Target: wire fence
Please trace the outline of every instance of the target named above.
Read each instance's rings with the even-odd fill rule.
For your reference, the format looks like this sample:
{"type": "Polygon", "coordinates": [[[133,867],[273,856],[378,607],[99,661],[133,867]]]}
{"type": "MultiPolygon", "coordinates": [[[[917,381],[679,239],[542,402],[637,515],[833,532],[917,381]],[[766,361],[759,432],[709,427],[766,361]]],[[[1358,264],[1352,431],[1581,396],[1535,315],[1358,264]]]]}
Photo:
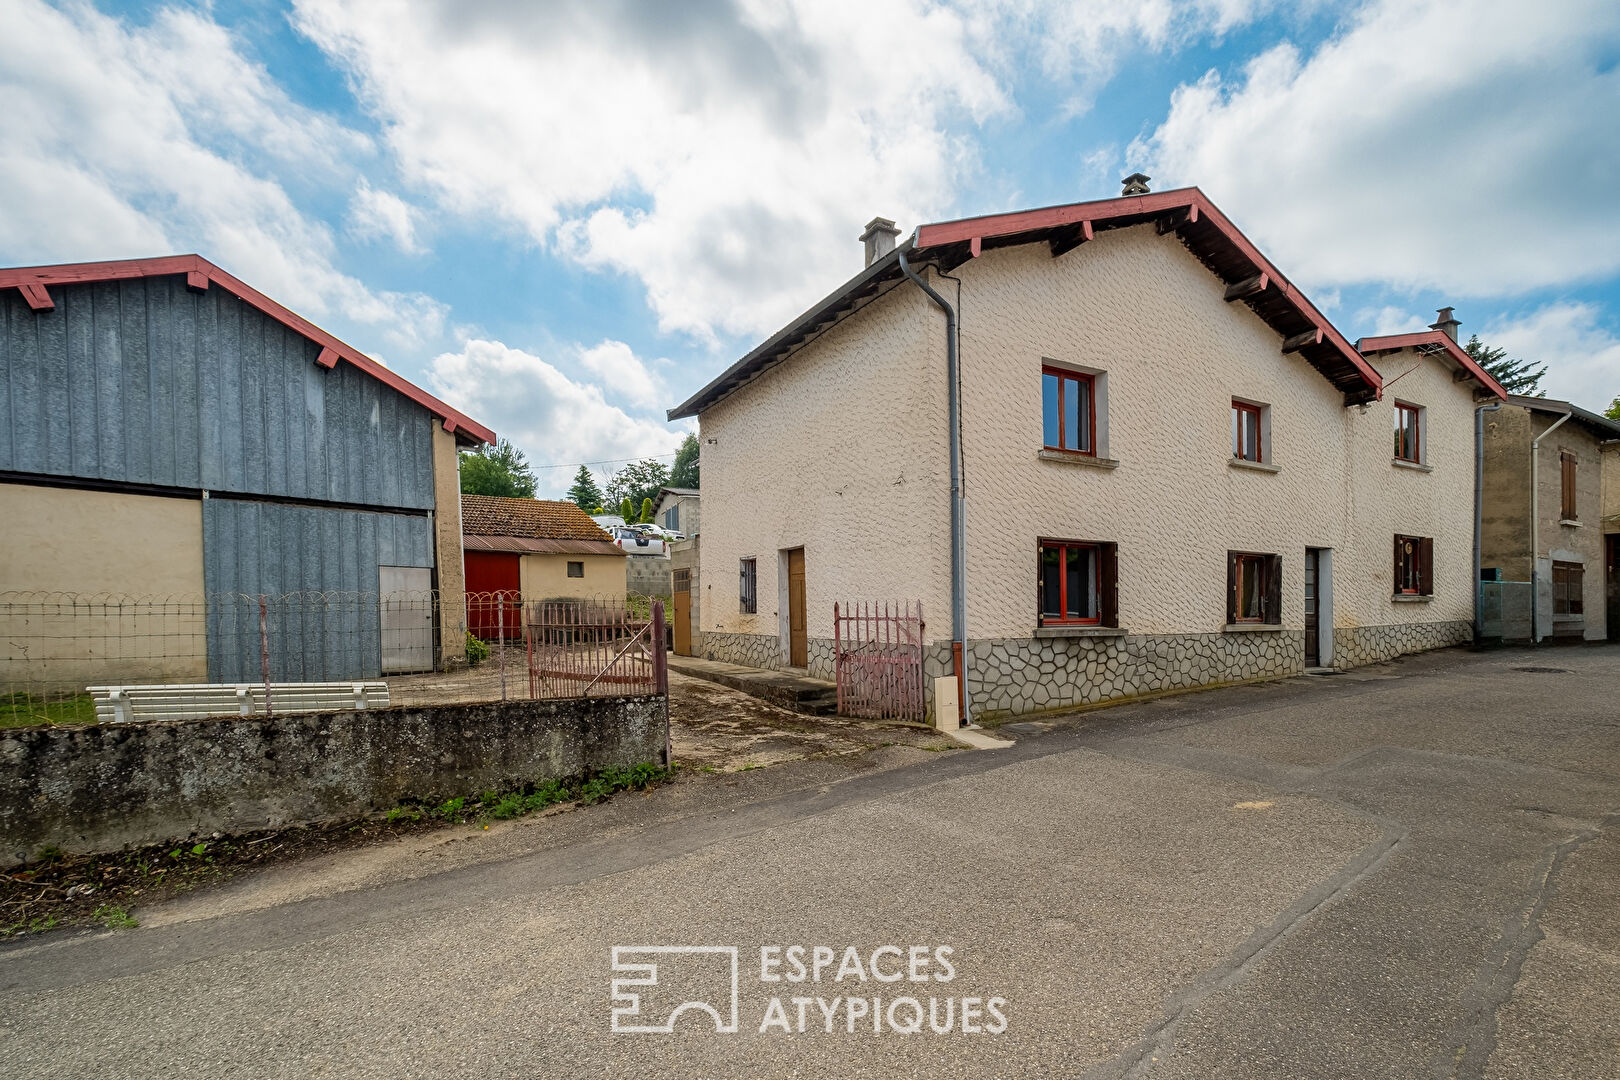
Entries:
{"type": "Polygon", "coordinates": [[[406,704],[442,704],[514,698],[662,692],[663,612],[661,602],[633,595],[568,598],[527,597],[517,592],[446,594],[431,592],[293,592],[277,594],[214,593],[203,596],[150,596],[55,593],[0,593],[0,727],[39,723],[63,723],[406,704]],[[589,677],[535,679],[536,664],[589,677]],[[613,668],[593,681],[592,663],[608,666],[613,668]],[[639,642],[616,657],[618,648],[634,639],[639,642]]]}

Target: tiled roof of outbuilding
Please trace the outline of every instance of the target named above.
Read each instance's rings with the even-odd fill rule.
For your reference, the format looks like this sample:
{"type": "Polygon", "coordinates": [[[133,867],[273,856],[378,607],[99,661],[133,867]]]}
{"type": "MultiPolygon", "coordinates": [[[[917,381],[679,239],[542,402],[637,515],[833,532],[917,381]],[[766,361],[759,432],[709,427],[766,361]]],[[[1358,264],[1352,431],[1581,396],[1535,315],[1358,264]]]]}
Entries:
{"type": "Polygon", "coordinates": [[[486,496],[463,494],[461,498],[463,534],[483,536],[505,536],[559,540],[566,539],[611,542],[612,537],[593,521],[585,512],[572,502],[486,496]]]}

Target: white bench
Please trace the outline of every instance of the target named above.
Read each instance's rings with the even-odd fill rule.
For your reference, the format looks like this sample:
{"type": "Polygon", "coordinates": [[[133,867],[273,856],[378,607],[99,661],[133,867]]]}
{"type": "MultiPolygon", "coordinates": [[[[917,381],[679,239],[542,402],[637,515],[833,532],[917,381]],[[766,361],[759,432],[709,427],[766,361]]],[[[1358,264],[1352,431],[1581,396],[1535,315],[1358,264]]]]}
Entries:
{"type": "MultiPolygon", "coordinates": [[[[263,715],[265,711],[265,685],[261,684],[188,684],[86,687],[94,699],[98,722],[127,722],[137,720],[170,720],[225,715],[263,715]]],[[[367,681],[315,683],[272,683],[270,689],[271,708],[280,713],[386,708],[390,701],[386,682],[367,681]]]]}

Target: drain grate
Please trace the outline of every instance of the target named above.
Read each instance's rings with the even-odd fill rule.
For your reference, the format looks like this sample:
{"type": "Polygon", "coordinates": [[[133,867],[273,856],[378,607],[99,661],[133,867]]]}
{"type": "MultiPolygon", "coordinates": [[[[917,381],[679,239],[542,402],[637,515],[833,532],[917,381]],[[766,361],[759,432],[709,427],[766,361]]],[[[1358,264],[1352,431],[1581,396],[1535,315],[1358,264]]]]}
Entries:
{"type": "Polygon", "coordinates": [[[1535,666],[1521,666],[1511,669],[1518,672],[1533,673],[1560,674],[1574,674],[1573,670],[1555,667],[1535,666]]]}

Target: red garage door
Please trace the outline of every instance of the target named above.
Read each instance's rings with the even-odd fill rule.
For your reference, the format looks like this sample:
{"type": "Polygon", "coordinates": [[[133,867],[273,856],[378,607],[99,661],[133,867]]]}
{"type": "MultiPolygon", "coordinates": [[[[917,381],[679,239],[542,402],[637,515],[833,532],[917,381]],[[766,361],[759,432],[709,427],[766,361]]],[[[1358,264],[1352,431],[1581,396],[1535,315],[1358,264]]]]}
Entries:
{"type": "Polygon", "coordinates": [[[474,635],[486,641],[497,640],[503,627],[508,639],[521,637],[521,625],[519,611],[520,585],[520,556],[514,553],[465,551],[464,562],[469,628],[474,635]]]}

